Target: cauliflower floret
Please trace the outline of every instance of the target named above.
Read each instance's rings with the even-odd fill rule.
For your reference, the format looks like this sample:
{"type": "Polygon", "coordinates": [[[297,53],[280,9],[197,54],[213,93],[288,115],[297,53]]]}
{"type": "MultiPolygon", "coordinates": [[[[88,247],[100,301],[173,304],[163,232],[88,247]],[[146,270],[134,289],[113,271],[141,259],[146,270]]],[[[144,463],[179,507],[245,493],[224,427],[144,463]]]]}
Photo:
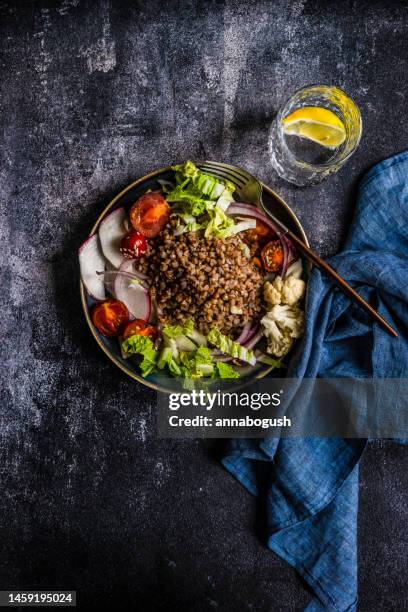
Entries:
{"type": "Polygon", "coordinates": [[[301,279],[296,278],[293,276],[289,276],[284,280],[281,295],[281,303],[287,305],[293,305],[300,300],[303,296],[305,292],[305,282],[301,279]]]}
{"type": "Polygon", "coordinates": [[[280,276],[276,276],[273,282],[266,281],[264,285],[264,299],[268,306],[272,306],[277,305],[281,303],[281,296],[283,284],[283,280],[280,276]]]}
{"type": "Polygon", "coordinates": [[[271,282],[273,283],[267,281],[264,285],[264,299],[269,308],[280,304],[293,305],[303,297],[305,290],[305,282],[302,280],[291,275],[287,277],[283,280],[279,275],[271,282]]]}
{"type": "Polygon", "coordinates": [[[293,345],[294,341],[287,332],[282,333],[278,327],[275,321],[269,318],[270,313],[266,314],[261,321],[264,328],[264,334],[267,338],[268,341],[267,352],[277,357],[282,357],[288,353],[293,345]]]}
{"type": "Polygon", "coordinates": [[[273,320],[275,320],[278,326],[285,329],[289,329],[291,337],[298,338],[303,334],[304,322],[304,313],[298,306],[282,305],[277,305],[272,308],[268,315],[270,315],[273,320]]]}
{"type": "Polygon", "coordinates": [[[291,348],[296,338],[302,337],[304,325],[304,314],[300,308],[296,306],[284,305],[275,305],[261,320],[264,330],[264,334],[268,340],[268,352],[278,357],[281,357],[287,354],[291,348]]]}

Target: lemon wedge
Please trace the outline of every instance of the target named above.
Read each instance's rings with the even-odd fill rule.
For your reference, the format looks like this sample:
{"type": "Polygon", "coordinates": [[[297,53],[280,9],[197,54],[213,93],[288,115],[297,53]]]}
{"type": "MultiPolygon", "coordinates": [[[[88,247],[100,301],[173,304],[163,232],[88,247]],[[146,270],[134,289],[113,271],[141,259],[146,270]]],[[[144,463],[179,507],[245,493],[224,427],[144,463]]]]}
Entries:
{"type": "Polygon", "coordinates": [[[320,107],[306,106],[298,109],[281,120],[284,127],[284,133],[288,135],[296,135],[313,141],[327,148],[336,148],[342,144],[346,138],[346,133],[344,125],[337,115],[329,109],[320,107]]]}

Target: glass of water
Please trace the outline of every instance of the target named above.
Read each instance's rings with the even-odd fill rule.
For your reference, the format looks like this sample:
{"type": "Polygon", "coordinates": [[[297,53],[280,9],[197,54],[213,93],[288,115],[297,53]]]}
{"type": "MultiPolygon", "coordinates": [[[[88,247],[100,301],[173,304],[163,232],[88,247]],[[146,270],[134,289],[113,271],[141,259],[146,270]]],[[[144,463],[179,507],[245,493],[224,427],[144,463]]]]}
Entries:
{"type": "Polygon", "coordinates": [[[323,85],[311,85],[297,91],[280,110],[272,124],[269,144],[272,164],[280,177],[299,186],[303,186],[317,184],[331,174],[338,171],[354,152],[358,146],[362,132],[362,123],[359,110],[355,102],[338,87],[323,85]]]}

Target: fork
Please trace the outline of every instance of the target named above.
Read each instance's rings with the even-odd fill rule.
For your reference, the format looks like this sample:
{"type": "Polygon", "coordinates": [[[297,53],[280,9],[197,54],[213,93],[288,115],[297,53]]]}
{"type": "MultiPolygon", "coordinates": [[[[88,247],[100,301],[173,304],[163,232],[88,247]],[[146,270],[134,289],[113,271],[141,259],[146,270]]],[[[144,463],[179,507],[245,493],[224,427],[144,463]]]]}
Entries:
{"type": "Polygon", "coordinates": [[[378,323],[389,333],[394,337],[398,337],[398,334],[377,311],[352,288],[328,263],[323,260],[266,207],[263,201],[262,196],[263,188],[261,182],[249,173],[232,165],[210,161],[206,161],[198,165],[203,172],[233,183],[236,187],[236,191],[239,197],[243,202],[255,204],[263,210],[272,220],[277,227],[280,235],[285,235],[296,247],[298,251],[302,254],[319,269],[334,281],[339,288],[363,309],[372,319],[378,323]]]}

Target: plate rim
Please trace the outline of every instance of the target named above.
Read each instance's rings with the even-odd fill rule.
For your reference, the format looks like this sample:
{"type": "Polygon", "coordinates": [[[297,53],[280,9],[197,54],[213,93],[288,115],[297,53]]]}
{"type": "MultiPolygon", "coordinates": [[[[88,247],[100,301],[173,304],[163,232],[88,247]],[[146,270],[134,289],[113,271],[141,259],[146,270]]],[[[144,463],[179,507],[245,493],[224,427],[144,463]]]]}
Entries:
{"type": "MultiPolygon", "coordinates": [[[[168,389],[161,385],[149,381],[138,374],[125,367],[105,346],[95,330],[90,317],[88,306],[86,300],[86,290],[80,277],[80,295],[82,307],[86,321],[93,337],[101,349],[110,360],[126,374],[143,385],[160,392],[169,393],[175,392],[173,389],[168,389]]],[[[158,175],[172,170],[172,166],[166,166],[166,167],[155,170],[143,176],[129,184],[116,195],[105,207],[98,217],[87,237],[88,238],[96,233],[100,223],[117,201],[130,190],[147,180],[153,178],[158,175]]],[[[296,214],[283,198],[264,182],[260,181],[263,188],[283,206],[291,217],[296,225],[301,238],[306,245],[309,246],[309,241],[301,223],[296,214]]],[[[273,366],[254,376],[254,379],[260,379],[265,377],[273,368],[273,366]]],[[[207,162],[193,162],[198,166],[207,162]]],[[[233,167],[240,169],[237,165],[233,167]]]]}

